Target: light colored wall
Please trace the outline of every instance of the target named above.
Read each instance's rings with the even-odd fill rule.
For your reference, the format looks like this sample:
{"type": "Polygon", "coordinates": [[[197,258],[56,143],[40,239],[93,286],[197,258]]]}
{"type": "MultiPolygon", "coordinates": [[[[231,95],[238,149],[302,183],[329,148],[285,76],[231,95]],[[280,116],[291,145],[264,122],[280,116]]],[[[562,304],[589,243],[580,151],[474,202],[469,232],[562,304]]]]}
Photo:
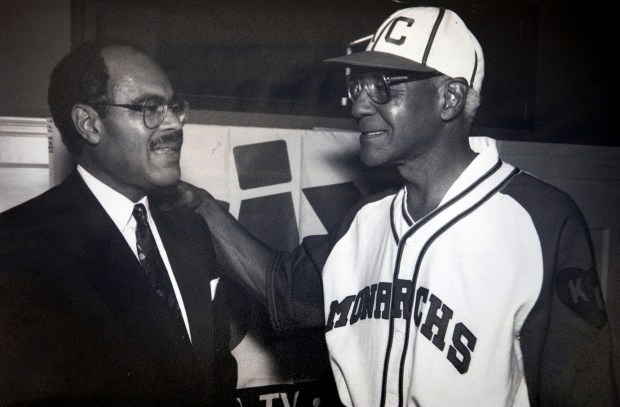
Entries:
{"type": "Polygon", "coordinates": [[[48,121],[43,118],[30,118],[0,117],[0,212],[10,208],[47,190],[50,186],[50,175],[47,130],[48,121]]]}

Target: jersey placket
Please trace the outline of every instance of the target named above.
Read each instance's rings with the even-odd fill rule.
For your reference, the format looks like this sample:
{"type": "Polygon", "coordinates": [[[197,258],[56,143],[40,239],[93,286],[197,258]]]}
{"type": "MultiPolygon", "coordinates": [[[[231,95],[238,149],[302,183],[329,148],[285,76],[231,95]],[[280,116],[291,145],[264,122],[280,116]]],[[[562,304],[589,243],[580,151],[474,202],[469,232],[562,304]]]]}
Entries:
{"type": "MultiPolygon", "coordinates": [[[[392,307],[390,319],[390,330],[386,353],[382,391],[382,406],[402,406],[407,404],[404,386],[410,380],[411,366],[413,355],[407,350],[415,348],[415,342],[418,336],[418,324],[411,325],[412,312],[422,312],[415,304],[419,275],[424,273],[423,259],[434,241],[454,224],[483,203],[491,196],[500,190],[519,170],[515,169],[508,174],[498,170],[502,167],[500,161],[494,167],[466,189],[411,226],[398,242],[398,252],[393,276],[392,307]]],[[[392,223],[396,224],[409,223],[406,218],[406,211],[403,206],[403,211],[393,211],[392,223]]],[[[394,198],[401,200],[400,205],[405,205],[406,193],[402,191],[394,198]]]]}

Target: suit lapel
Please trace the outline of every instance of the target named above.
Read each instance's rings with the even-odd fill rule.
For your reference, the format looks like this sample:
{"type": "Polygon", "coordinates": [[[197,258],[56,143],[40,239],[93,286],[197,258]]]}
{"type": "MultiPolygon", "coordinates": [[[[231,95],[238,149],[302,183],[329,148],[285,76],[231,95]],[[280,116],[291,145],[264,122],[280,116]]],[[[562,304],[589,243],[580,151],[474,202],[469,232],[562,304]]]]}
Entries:
{"type": "MultiPolygon", "coordinates": [[[[49,225],[40,226],[40,247],[56,260],[46,269],[46,273],[58,274],[59,279],[69,282],[67,292],[74,298],[70,301],[72,310],[94,321],[110,340],[108,350],[123,361],[123,368],[135,372],[136,381],[170,395],[168,388],[178,394],[198,400],[222,390],[222,381],[214,379],[216,373],[230,368],[230,363],[217,370],[214,362],[212,308],[209,289],[210,273],[216,263],[204,229],[191,227],[192,217],[187,214],[154,217],[182,295],[192,334],[192,345],[181,335],[174,320],[151,286],[137,259],[116,226],[79,175],[75,170],[63,183],[48,193],[48,202],[36,209],[43,214],[49,225]]],[[[128,375],[124,370],[118,374],[128,375]]],[[[235,381],[231,380],[233,390],[235,381]]]]}
{"type": "Polygon", "coordinates": [[[216,263],[205,244],[205,236],[198,236],[184,218],[172,212],[163,213],[152,208],[152,213],[182,296],[189,323],[193,346],[203,361],[211,361],[213,357],[213,302],[211,301],[210,282],[213,277],[211,271],[216,263]]]}
{"type": "Polygon", "coordinates": [[[121,233],[87,186],[76,172],[76,180],[72,180],[73,188],[77,196],[71,201],[76,202],[75,212],[80,216],[79,228],[84,240],[83,252],[90,257],[93,267],[83,269],[84,274],[90,281],[104,300],[109,303],[115,308],[125,306],[123,297],[127,297],[131,301],[135,300],[131,295],[131,289],[141,285],[141,281],[146,281],[141,272],[141,266],[121,233]]]}
{"type": "Polygon", "coordinates": [[[159,341],[161,346],[176,346],[184,341],[176,329],[177,325],[159,300],[140,264],[121,233],[76,171],[67,179],[67,190],[75,207],[77,234],[84,237],[80,242],[81,247],[75,248],[77,256],[82,256],[80,272],[95,292],[99,301],[103,302],[128,335],[147,341],[159,341]]]}

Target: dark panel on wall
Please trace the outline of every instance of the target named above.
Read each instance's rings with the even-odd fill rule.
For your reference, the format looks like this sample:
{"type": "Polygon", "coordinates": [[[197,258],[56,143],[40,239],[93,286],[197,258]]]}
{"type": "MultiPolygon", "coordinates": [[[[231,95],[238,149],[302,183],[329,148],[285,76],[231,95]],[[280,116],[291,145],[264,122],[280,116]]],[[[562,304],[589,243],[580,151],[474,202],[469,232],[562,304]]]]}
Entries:
{"type": "Polygon", "coordinates": [[[283,139],[274,141],[233,147],[233,154],[238,174],[239,185],[242,190],[289,182],[292,178],[286,143],[283,139]]]}
{"type": "MultiPolygon", "coordinates": [[[[398,9],[412,5],[385,0],[318,0],[307,2],[295,2],[275,0],[230,0],[223,2],[207,2],[194,0],[162,1],[74,0],[75,40],[111,36],[129,38],[152,52],[168,72],[177,92],[186,96],[194,109],[337,117],[350,117],[350,107],[342,105],[344,93],[344,68],[323,64],[324,59],[343,54],[349,42],[372,34],[384,19],[398,9]]],[[[497,6],[443,2],[461,14],[482,44],[489,63],[483,93],[485,101],[477,122],[478,126],[530,129],[534,124],[536,61],[536,4],[516,2],[497,6]]]]}
{"type": "Polygon", "coordinates": [[[535,105],[536,93],[538,4],[529,2],[490,2],[486,4],[471,2],[459,2],[445,6],[456,11],[464,20],[481,44],[485,58],[485,77],[482,90],[482,105],[474,123],[475,127],[496,127],[520,129],[533,129],[535,124],[535,105]]]}
{"type": "Polygon", "coordinates": [[[270,247],[276,250],[287,251],[293,250],[299,243],[299,237],[291,192],[277,194],[254,198],[246,199],[241,202],[240,210],[238,220],[251,233],[270,247]],[[265,214],[265,208],[270,208],[269,214],[265,214]]]}
{"type": "Polygon", "coordinates": [[[50,75],[54,66],[70,48],[70,0],[0,0],[0,116],[37,117],[49,117],[49,110],[47,104],[47,91],[50,75]]]}
{"type": "Polygon", "coordinates": [[[340,223],[349,211],[363,196],[357,187],[351,182],[302,189],[304,194],[323,225],[328,231],[340,223]]]}

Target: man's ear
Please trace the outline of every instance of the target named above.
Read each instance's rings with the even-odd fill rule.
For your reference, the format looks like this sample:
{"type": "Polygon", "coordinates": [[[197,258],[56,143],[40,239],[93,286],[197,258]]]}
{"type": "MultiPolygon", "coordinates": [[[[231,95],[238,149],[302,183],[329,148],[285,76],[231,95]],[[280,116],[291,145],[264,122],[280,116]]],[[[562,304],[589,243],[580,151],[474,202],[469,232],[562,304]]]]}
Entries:
{"type": "Polygon", "coordinates": [[[97,145],[100,141],[101,137],[100,134],[101,124],[99,114],[90,106],[82,104],[76,104],[72,109],[72,119],[77,130],[84,140],[91,145],[97,145]]]}
{"type": "Polygon", "coordinates": [[[446,83],[443,96],[443,104],[441,112],[441,116],[442,120],[447,121],[453,120],[454,118],[458,116],[465,106],[465,102],[468,90],[468,86],[462,79],[452,79],[446,83]]]}

